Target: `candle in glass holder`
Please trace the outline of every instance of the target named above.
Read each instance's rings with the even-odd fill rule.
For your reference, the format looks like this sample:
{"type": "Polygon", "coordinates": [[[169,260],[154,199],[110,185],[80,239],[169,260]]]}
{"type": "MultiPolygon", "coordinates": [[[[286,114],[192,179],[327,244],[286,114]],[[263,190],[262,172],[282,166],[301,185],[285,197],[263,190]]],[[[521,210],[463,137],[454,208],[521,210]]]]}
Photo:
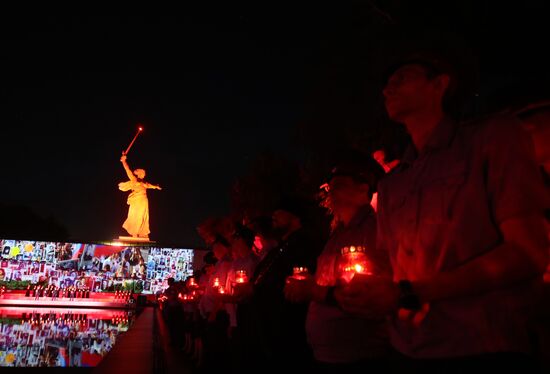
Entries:
{"type": "Polygon", "coordinates": [[[241,283],[239,284],[246,283],[248,280],[247,274],[245,270],[240,270],[236,271],[236,283],[241,283]]]}
{"type": "Polygon", "coordinates": [[[342,279],[346,282],[350,282],[356,274],[372,275],[372,267],[366,253],[366,248],[362,246],[350,246],[342,248],[338,266],[338,271],[340,279],[342,279]]]}
{"type": "Polygon", "coordinates": [[[218,293],[221,294],[225,294],[225,288],[223,286],[219,286],[218,289],[218,293]]]}
{"type": "Polygon", "coordinates": [[[294,267],[293,269],[293,273],[292,278],[296,279],[297,280],[302,280],[306,279],[307,275],[309,275],[309,272],[307,268],[305,267],[294,267]]]}
{"type": "Polygon", "coordinates": [[[220,286],[220,280],[217,276],[215,279],[214,277],[213,286],[215,288],[219,288],[220,286]]]}
{"type": "Polygon", "coordinates": [[[198,286],[194,277],[190,277],[188,281],[188,287],[191,288],[197,288],[198,286]]]}

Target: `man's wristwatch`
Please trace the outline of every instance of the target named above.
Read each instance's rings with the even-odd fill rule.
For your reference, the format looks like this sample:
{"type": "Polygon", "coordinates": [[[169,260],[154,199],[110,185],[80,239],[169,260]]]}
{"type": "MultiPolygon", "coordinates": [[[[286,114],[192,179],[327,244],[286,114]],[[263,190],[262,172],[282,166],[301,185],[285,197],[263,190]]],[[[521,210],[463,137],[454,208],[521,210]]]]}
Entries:
{"type": "Polygon", "coordinates": [[[398,303],[400,308],[408,310],[415,311],[420,310],[422,306],[418,297],[414,292],[411,282],[407,280],[402,280],[398,282],[398,286],[400,290],[400,294],[398,303]]]}

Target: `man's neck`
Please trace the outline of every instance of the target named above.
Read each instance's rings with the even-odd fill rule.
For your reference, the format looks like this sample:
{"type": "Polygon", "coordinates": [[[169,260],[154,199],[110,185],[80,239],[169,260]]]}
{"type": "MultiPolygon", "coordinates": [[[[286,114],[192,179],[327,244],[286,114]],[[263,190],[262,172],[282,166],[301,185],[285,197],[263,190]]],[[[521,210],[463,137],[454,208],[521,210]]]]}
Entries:
{"type": "Polygon", "coordinates": [[[416,148],[420,153],[426,145],[431,135],[440,122],[444,119],[445,115],[441,109],[437,110],[432,110],[418,113],[404,121],[410,135],[416,148]]]}
{"type": "Polygon", "coordinates": [[[356,209],[356,210],[348,212],[347,214],[341,214],[339,217],[340,222],[344,225],[344,227],[348,226],[353,219],[357,213],[359,209],[356,209]]]}

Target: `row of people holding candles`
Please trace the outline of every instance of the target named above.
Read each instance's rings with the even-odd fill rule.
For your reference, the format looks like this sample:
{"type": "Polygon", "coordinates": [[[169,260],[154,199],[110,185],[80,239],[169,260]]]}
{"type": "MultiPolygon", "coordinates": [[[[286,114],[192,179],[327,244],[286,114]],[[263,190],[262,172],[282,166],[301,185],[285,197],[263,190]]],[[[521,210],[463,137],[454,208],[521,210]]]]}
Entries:
{"type": "MultiPolygon", "coordinates": [[[[364,246],[347,246],[342,248],[336,267],[338,278],[342,283],[349,283],[356,274],[368,275],[372,275],[370,263],[364,246]]],[[[234,296],[238,299],[246,294],[245,286],[250,280],[250,276],[246,270],[237,270],[229,273],[225,282],[219,277],[215,277],[211,279],[210,286],[216,294],[223,295],[234,296]]],[[[197,299],[206,290],[201,290],[194,277],[190,277],[187,281],[187,288],[188,292],[180,295],[181,301],[192,301],[197,299]]],[[[298,281],[307,279],[310,276],[308,268],[298,266],[293,268],[293,274],[289,276],[289,280],[298,281]]],[[[235,298],[226,298],[225,302],[234,302],[235,298]]]]}

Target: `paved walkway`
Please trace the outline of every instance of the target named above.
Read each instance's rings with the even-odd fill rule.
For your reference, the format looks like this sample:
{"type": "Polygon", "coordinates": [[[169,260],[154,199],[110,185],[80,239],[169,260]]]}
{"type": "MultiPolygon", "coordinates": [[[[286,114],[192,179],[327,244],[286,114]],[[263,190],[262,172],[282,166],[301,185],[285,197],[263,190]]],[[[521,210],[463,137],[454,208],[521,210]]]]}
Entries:
{"type": "Polygon", "coordinates": [[[139,316],[128,332],[120,336],[113,348],[96,368],[91,372],[95,374],[115,373],[152,374],[169,374],[176,373],[181,374],[192,373],[191,364],[184,359],[183,352],[179,352],[176,348],[170,346],[168,330],[159,309],[147,307],[139,316]]]}
{"type": "Polygon", "coordinates": [[[131,372],[137,374],[151,374],[154,370],[154,342],[153,338],[154,332],[154,326],[155,308],[148,307],[139,315],[137,319],[127,332],[120,336],[113,348],[92,372],[94,373],[122,373],[131,372]]]}

